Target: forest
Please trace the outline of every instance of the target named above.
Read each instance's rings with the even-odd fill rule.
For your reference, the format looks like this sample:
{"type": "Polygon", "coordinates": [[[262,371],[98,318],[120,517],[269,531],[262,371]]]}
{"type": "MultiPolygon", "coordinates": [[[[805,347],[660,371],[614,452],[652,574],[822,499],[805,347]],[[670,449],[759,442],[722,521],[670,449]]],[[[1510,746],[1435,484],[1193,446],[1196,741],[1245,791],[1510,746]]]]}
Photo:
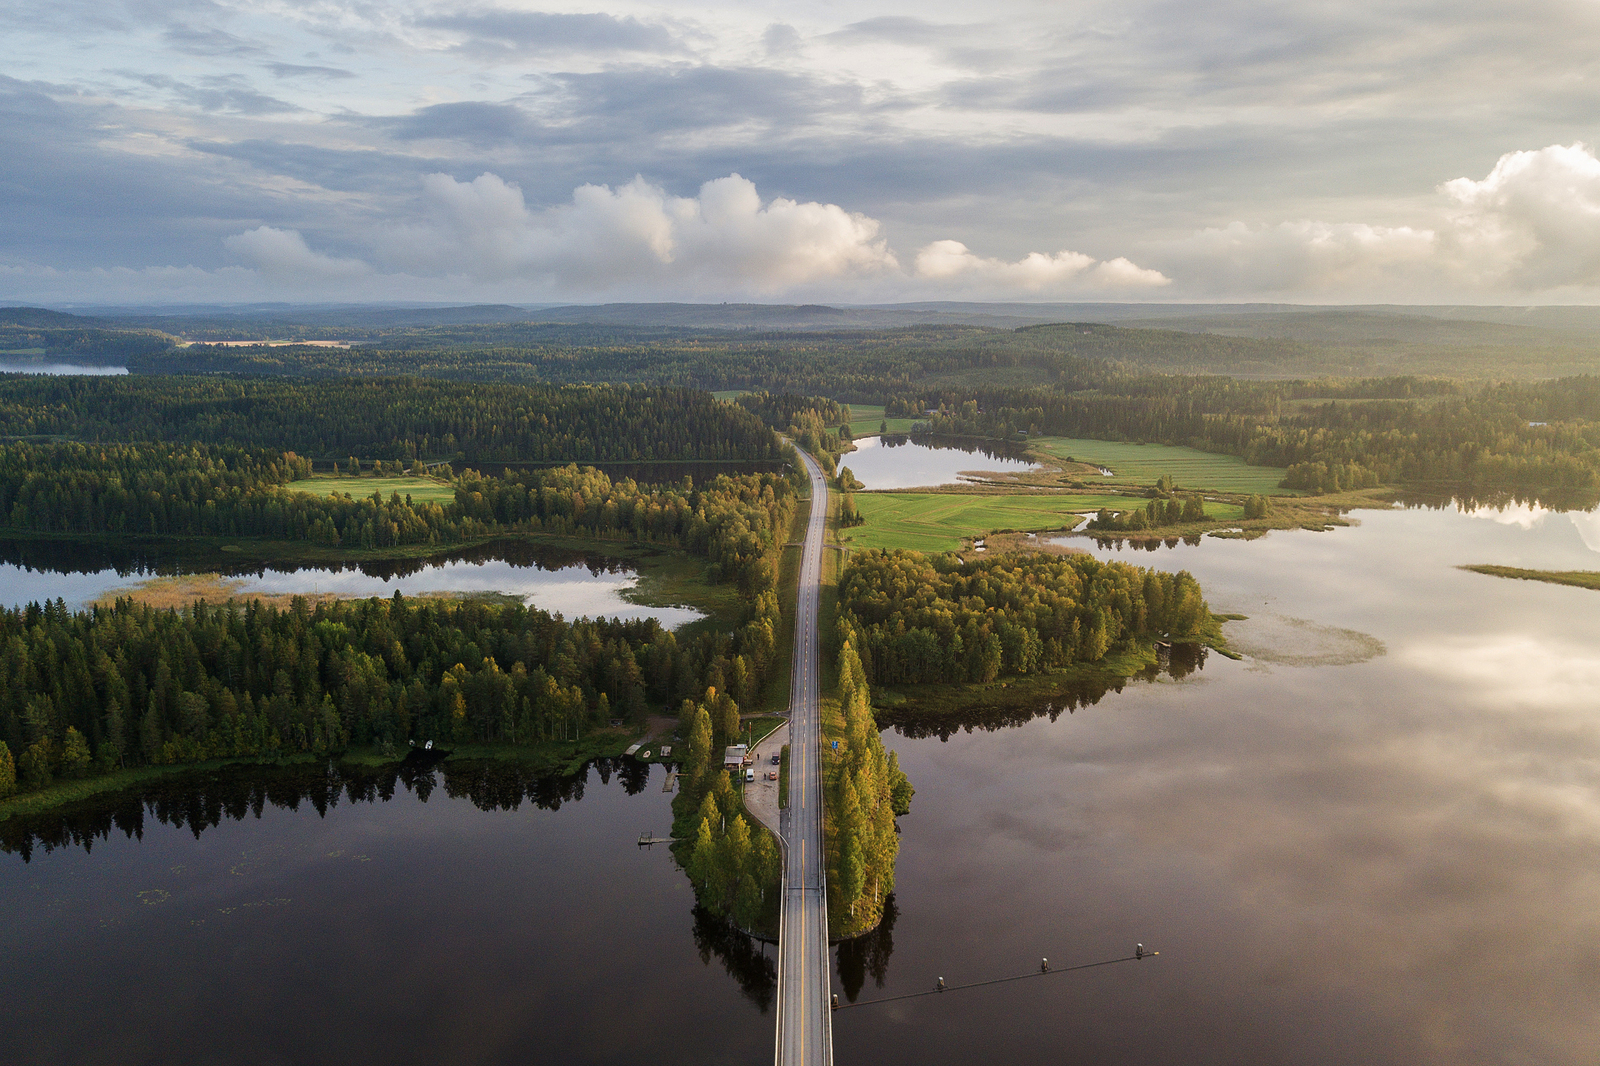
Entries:
{"type": "Polygon", "coordinates": [[[895,818],[909,813],[914,790],[895,753],[885,751],[871,705],[870,687],[861,660],[848,640],[843,643],[838,658],[839,714],[837,723],[826,730],[829,739],[839,740],[839,751],[825,751],[825,838],[830,934],[836,938],[854,937],[878,925],[895,886],[894,867],[900,844],[895,818]]]}
{"type": "MultiPolygon", "coordinates": [[[[144,763],[160,764],[427,739],[516,743],[573,738],[614,716],[640,719],[646,709],[717,688],[741,700],[760,691],[776,655],[778,561],[796,506],[790,480],[773,475],[721,476],[702,489],[642,490],[630,481],[615,487],[602,472],[575,467],[527,473],[505,488],[481,479],[464,478],[452,511],[460,529],[502,528],[495,508],[519,529],[544,528],[672,543],[709,559],[709,578],[737,584],[747,608],[736,630],[685,641],[651,623],[566,622],[520,608],[407,601],[321,604],[314,611],[196,607],[190,613],[156,612],[128,603],[69,614],[61,603],[0,612],[0,741],[0,789],[41,787],[58,775],[76,776],[144,763]]],[[[230,512],[173,494],[150,503],[149,513],[201,522],[209,514],[230,512]]],[[[52,513],[67,514],[72,497],[60,496],[52,513]]],[[[149,492],[125,497],[144,506],[149,492]]]]}
{"type": "Polygon", "coordinates": [[[65,437],[84,442],[174,442],[290,451],[315,459],[514,461],[782,460],[782,447],[754,414],[690,388],[611,386],[471,385],[425,379],[253,380],[143,377],[33,377],[0,375],[0,437],[65,437]]]}
{"type": "Polygon", "coordinates": [[[873,550],[853,554],[839,581],[839,639],[857,649],[867,682],[872,685],[989,682],[1001,677],[1031,675],[1074,664],[1099,662],[1113,647],[1128,641],[1196,641],[1203,638],[1212,619],[1197,582],[1187,571],[1171,574],[1081,555],[999,555],[966,561],[955,555],[873,550]]]}

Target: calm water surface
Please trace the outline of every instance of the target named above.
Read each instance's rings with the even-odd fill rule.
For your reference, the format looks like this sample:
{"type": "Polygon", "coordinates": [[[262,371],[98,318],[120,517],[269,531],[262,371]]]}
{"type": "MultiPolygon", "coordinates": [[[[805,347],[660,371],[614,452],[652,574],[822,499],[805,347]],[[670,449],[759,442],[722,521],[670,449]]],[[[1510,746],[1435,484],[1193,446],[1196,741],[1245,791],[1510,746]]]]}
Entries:
{"type": "MultiPolygon", "coordinates": [[[[431,593],[497,593],[520,596],[527,605],[573,617],[655,618],[670,629],[703,616],[688,607],[653,607],[631,603],[625,595],[638,584],[638,572],[615,559],[545,551],[511,541],[422,560],[398,560],[338,567],[240,568],[226,575],[237,579],[239,593],[331,593],[354,598],[431,593]]],[[[179,562],[137,558],[118,559],[90,554],[55,563],[45,561],[37,544],[26,551],[0,552],[0,605],[15,606],[59,598],[75,608],[107,594],[165,574],[195,571],[179,562]]]]}
{"type": "Polygon", "coordinates": [[[905,436],[863,438],[855,442],[858,450],[841,457],[840,465],[849,468],[857,479],[869,489],[885,490],[953,484],[964,479],[959,476],[967,471],[995,472],[1018,472],[1035,469],[1036,465],[1021,457],[1021,451],[992,443],[941,441],[938,446],[924,443],[913,443],[905,436]]]}
{"type": "MultiPolygon", "coordinates": [[[[1350,1064],[1595,1063],[1600,1048],[1600,592],[1483,577],[1454,568],[1466,562],[1600,570],[1596,520],[1541,512],[1357,511],[1357,527],[1103,556],[1192,570],[1216,609],[1248,614],[1237,639],[1259,654],[1240,663],[1213,655],[1188,676],[1132,683],[1091,703],[994,730],[886,733],[918,789],[903,835],[893,928],[840,951],[836,990],[866,1001],[961,982],[1124,955],[1137,940],[1162,952],[1156,960],[839,1012],[834,1031],[840,1064],[1029,1062],[1350,1064]]],[[[115,828],[95,845],[0,856],[0,992],[15,1018],[49,1017],[49,1024],[8,1026],[14,1062],[755,1062],[771,1054],[772,1016],[761,1012],[763,963],[696,925],[687,884],[665,855],[632,848],[640,830],[667,828],[667,796],[635,776],[552,788],[505,810],[516,788],[441,784],[424,804],[403,782],[386,801],[273,807],[199,834],[145,816],[141,840],[115,828]]]]}
{"type": "Polygon", "coordinates": [[[126,366],[95,365],[42,361],[0,357],[0,374],[7,373],[59,376],[119,376],[129,374],[126,366]]]}
{"type": "Polygon", "coordinates": [[[1009,729],[924,740],[887,735],[919,790],[903,838],[892,958],[881,990],[869,982],[862,999],[1030,969],[1042,955],[1059,964],[1119,956],[1139,940],[1163,952],[1159,960],[841,1013],[835,1027],[839,1061],[892,1063],[1057,1060],[1124,1063],[1591,1063],[1600,1059],[1600,766],[1600,593],[1457,571],[1462,562],[1600,569],[1596,518],[1521,510],[1468,515],[1452,511],[1357,512],[1361,526],[1327,533],[1275,533],[1257,542],[1210,540],[1158,553],[1100,550],[1102,556],[1192,570],[1215,608],[1248,614],[1265,658],[1236,663],[1214,655],[1187,680],[1135,685],[1092,706],[1009,729]]]}

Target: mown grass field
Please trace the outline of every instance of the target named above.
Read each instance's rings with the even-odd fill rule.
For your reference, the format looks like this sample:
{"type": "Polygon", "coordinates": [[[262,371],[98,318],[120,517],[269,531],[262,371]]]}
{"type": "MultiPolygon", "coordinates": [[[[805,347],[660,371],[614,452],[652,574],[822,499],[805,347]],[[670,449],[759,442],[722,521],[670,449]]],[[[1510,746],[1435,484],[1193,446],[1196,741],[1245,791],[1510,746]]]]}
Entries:
{"type": "Polygon", "coordinates": [[[851,434],[856,437],[877,435],[884,421],[888,422],[888,433],[909,433],[916,419],[903,417],[884,419],[882,406],[873,406],[853,403],[849,405],[851,419],[849,423],[851,434]]]}
{"type": "Polygon", "coordinates": [[[1119,496],[1095,495],[988,495],[912,493],[860,493],[855,495],[856,506],[866,520],[864,525],[841,530],[840,537],[851,549],[898,548],[929,552],[958,550],[964,538],[983,535],[999,530],[1036,531],[1070,529],[1081,522],[1078,512],[1089,512],[1105,507],[1121,511],[1144,502],[1119,496]]]}
{"type": "Polygon", "coordinates": [[[370,497],[373,492],[381,492],[385,499],[397,491],[403,499],[409,493],[414,503],[433,502],[448,504],[454,500],[454,488],[447,483],[436,479],[410,476],[394,477],[334,477],[313,475],[313,477],[291,483],[291,489],[322,495],[334,493],[347,494],[355,498],[370,497]]]}
{"type": "Polygon", "coordinates": [[[1119,480],[1129,480],[1153,485],[1160,476],[1171,474],[1179,491],[1192,490],[1250,494],[1291,495],[1296,493],[1277,487],[1287,472],[1281,468],[1249,466],[1242,458],[1175,446],[1068,438],[1047,437],[1034,440],[1033,444],[1054,457],[1094,463],[1111,469],[1119,480]]]}

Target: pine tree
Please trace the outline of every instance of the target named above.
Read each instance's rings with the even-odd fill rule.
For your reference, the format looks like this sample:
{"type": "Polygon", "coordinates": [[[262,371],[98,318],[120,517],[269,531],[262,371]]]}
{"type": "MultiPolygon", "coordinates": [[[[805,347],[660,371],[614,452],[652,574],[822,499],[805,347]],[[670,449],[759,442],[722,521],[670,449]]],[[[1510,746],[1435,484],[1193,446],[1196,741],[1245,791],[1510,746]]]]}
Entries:
{"type": "Polygon", "coordinates": [[[8,745],[4,741],[0,741],[0,800],[15,793],[17,785],[16,767],[8,745]]]}
{"type": "Polygon", "coordinates": [[[66,732],[63,748],[60,758],[60,769],[62,776],[75,778],[84,776],[88,771],[91,760],[91,755],[87,741],[75,727],[69,727],[66,732]]]}

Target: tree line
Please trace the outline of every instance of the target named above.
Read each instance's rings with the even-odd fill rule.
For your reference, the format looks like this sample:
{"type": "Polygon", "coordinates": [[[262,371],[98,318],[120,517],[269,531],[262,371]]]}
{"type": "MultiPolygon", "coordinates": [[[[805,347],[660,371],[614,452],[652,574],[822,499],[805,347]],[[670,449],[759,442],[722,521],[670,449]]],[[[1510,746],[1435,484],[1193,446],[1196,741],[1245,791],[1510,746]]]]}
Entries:
{"type": "Polygon", "coordinates": [[[1424,483],[1563,492],[1600,489],[1600,378],[1587,376],[1539,382],[1497,384],[1474,387],[1401,378],[1372,381],[1279,383],[1148,376],[1086,393],[1046,389],[961,391],[923,400],[934,411],[925,428],[937,434],[1018,439],[1045,434],[1181,444],[1242,456],[1248,463],[1288,468],[1283,486],[1317,492],[1424,483]]]}
{"type": "Polygon", "coordinates": [[[838,659],[840,727],[829,730],[829,737],[840,741],[840,750],[825,749],[825,840],[830,938],[856,937],[878,925],[895,884],[894,866],[898,851],[897,816],[908,814],[914,789],[899,765],[897,754],[885,750],[872,712],[870,689],[861,660],[848,638],[842,644],[838,659]]]}
{"type": "Polygon", "coordinates": [[[840,635],[857,649],[869,684],[988,682],[1007,675],[1027,675],[1077,663],[1096,663],[1117,644],[1160,638],[1188,642],[1201,639],[1212,619],[1197,582],[1188,572],[1165,573],[1087,556],[998,555],[965,562],[957,555],[872,550],[852,554],[839,584],[840,635]]]}
{"type": "Polygon", "coordinates": [[[497,479],[468,470],[455,480],[452,502],[422,501],[394,492],[361,497],[317,493],[308,460],[293,453],[212,445],[14,443],[0,446],[0,526],[35,532],[97,536],[116,535],[255,537],[365,548],[452,544],[506,532],[548,532],[676,545],[713,559],[712,583],[728,578],[748,594],[771,583],[770,576],[753,572],[770,564],[771,538],[784,536],[795,505],[792,480],[777,474],[719,475],[697,489],[689,479],[674,486],[642,485],[630,479],[615,481],[596,468],[573,465],[511,472],[497,479]]]}

